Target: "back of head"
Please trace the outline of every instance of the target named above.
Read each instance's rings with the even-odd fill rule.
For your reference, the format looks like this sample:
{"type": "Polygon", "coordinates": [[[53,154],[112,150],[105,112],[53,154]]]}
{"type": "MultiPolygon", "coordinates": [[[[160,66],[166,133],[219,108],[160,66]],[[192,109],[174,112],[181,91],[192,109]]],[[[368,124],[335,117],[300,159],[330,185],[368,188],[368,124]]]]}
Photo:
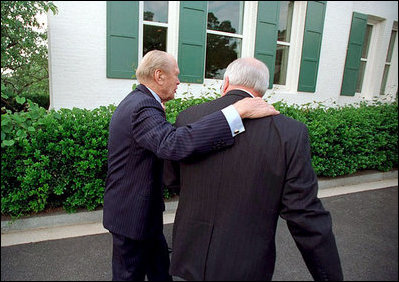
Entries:
{"type": "Polygon", "coordinates": [[[157,50],[152,50],[147,53],[143,58],[138,67],[136,71],[136,76],[139,83],[144,83],[153,80],[153,75],[156,69],[160,69],[164,71],[169,71],[171,68],[171,60],[173,57],[169,54],[163,51],[157,50]]]}
{"type": "Polygon", "coordinates": [[[224,79],[227,75],[229,78],[229,84],[237,86],[244,86],[252,89],[257,92],[263,96],[265,93],[269,85],[269,71],[266,65],[262,62],[254,58],[247,57],[249,58],[240,58],[230,63],[226,70],[224,74],[224,79]]]}

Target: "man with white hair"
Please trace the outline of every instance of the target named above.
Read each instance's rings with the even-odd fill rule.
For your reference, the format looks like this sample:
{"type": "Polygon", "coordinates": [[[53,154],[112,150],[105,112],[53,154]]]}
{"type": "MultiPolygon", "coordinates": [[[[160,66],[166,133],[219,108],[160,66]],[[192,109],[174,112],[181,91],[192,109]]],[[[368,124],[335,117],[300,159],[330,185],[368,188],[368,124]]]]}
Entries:
{"type": "MultiPolygon", "coordinates": [[[[330,215],[317,197],[317,178],[312,167],[307,127],[302,123],[281,114],[258,119],[244,121],[246,132],[236,137],[234,146],[203,156],[189,158],[179,163],[166,162],[164,181],[167,186],[176,189],[180,186],[179,202],[173,228],[172,256],[170,274],[189,280],[200,281],[266,281],[272,279],[276,259],[275,238],[278,216],[286,220],[289,230],[297,245],[311,274],[315,280],[342,280],[343,276],[330,215]]],[[[222,87],[222,97],[213,101],[191,107],[179,114],[175,125],[179,127],[193,122],[208,114],[248,97],[262,97],[268,87],[269,75],[268,68],[260,61],[254,58],[241,58],[232,62],[226,70],[222,87]]]]}
{"type": "Polygon", "coordinates": [[[112,116],[109,128],[108,153],[108,170],[104,197],[103,226],[112,233],[113,241],[112,266],[112,279],[119,281],[144,281],[146,275],[149,281],[169,281],[172,277],[168,274],[169,266],[169,252],[163,232],[163,217],[164,205],[162,189],[163,159],[181,160],[195,154],[203,154],[230,146],[234,143],[235,136],[245,131],[241,118],[256,118],[279,113],[274,108],[261,99],[245,99],[223,109],[219,110],[188,126],[177,129],[167,122],[162,103],[172,99],[180,82],[178,78],[179,70],[177,63],[173,56],[163,51],[153,50],[145,55],[136,72],[137,79],[140,83],[118,106],[112,116]]]}

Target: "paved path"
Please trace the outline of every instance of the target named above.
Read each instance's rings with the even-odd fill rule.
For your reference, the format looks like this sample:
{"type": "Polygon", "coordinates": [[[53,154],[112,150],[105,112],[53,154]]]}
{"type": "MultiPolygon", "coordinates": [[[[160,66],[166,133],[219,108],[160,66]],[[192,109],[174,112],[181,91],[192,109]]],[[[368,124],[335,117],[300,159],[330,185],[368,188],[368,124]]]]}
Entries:
{"type": "MultiPolygon", "coordinates": [[[[345,281],[398,281],[398,186],[391,187],[321,198],[326,209],[330,211],[333,219],[333,226],[342,263],[345,281]]],[[[17,280],[24,281],[62,281],[102,281],[111,280],[111,265],[112,241],[109,233],[15,245],[1,248],[1,281],[17,280]]],[[[284,220],[279,220],[276,238],[277,250],[276,268],[273,280],[294,281],[304,281],[312,279],[289,233],[284,220]]],[[[164,231],[170,246],[173,224],[166,224],[164,231]]],[[[182,280],[176,277],[177,282],[182,280]]]]}
{"type": "MultiPolygon", "coordinates": [[[[5,221],[1,221],[1,247],[20,244],[75,237],[98,234],[109,233],[103,228],[102,221],[102,209],[94,212],[82,212],[71,214],[62,213],[48,216],[37,216],[20,219],[13,223],[5,221]]],[[[319,198],[348,194],[363,191],[378,189],[397,185],[398,181],[398,170],[384,173],[378,172],[359,173],[354,176],[346,177],[339,177],[332,179],[319,179],[319,198]]],[[[173,224],[178,201],[166,201],[166,211],[164,214],[164,224],[173,224]]]]}

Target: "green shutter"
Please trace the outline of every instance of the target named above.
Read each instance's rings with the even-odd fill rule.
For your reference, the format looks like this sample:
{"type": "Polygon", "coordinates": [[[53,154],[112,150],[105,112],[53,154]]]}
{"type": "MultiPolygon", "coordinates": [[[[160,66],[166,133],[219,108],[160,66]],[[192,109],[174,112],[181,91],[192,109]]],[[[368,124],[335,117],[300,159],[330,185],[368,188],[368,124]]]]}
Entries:
{"type": "Polygon", "coordinates": [[[205,56],[207,13],[207,1],[180,1],[180,12],[179,35],[179,42],[178,61],[180,72],[179,78],[181,82],[196,83],[202,83],[204,78],[205,56]]]}
{"type": "Polygon", "coordinates": [[[325,15],[326,7],[326,1],[308,1],[307,4],[306,18],[303,41],[301,62],[299,76],[298,87],[298,91],[311,92],[315,92],[316,88],[318,71],[320,54],[322,39],[325,15]]]}
{"type": "Polygon", "coordinates": [[[271,89],[273,85],[275,64],[277,41],[277,33],[280,9],[280,1],[258,1],[257,25],[256,29],[255,50],[255,57],[261,61],[266,64],[269,70],[270,77],[269,82],[269,89],[271,89]]]}
{"type": "Polygon", "coordinates": [[[107,78],[135,78],[135,73],[138,63],[138,36],[139,14],[139,1],[107,1],[107,78]]]}
{"type": "Polygon", "coordinates": [[[354,12],[353,15],[351,28],[348,45],[347,51],[341,91],[341,95],[346,96],[354,96],[356,91],[356,85],[358,78],[362,52],[367,24],[367,15],[354,12]]]}

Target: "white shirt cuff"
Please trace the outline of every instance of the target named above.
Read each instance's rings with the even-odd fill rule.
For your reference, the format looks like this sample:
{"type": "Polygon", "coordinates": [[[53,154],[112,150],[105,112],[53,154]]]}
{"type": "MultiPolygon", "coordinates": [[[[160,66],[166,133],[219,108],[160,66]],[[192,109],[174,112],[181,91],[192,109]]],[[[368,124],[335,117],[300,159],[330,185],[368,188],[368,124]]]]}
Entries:
{"type": "Polygon", "coordinates": [[[237,111],[233,105],[231,105],[227,107],[223,109],[222,108],[222,113],[223,113],[230,127],[231,131],[233,137],[245,131],[245,129],[241,118],[237,111]]]}

